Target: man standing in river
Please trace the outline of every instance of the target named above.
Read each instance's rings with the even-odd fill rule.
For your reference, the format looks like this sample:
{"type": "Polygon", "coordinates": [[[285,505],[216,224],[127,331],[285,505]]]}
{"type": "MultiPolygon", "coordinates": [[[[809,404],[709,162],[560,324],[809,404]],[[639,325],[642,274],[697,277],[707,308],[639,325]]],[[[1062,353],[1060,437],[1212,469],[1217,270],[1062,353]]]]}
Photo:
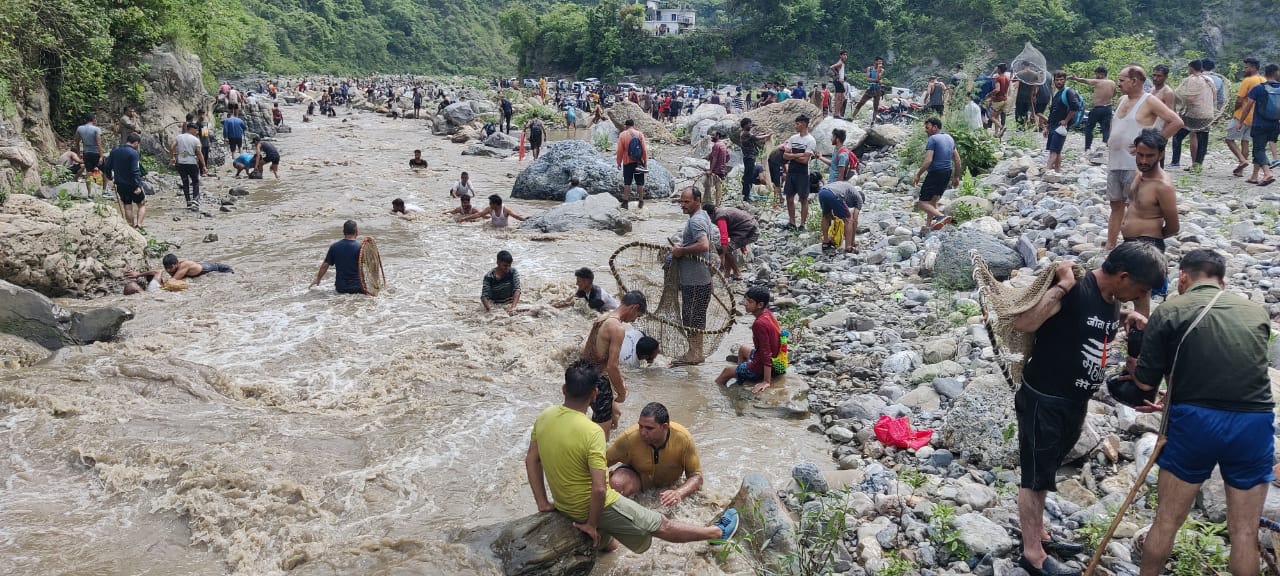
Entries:
{"type": "Polygon", "coordinates": [[[732,539],[738,527],[738,512],[734,508],[727,509],[713,526],[701,527],[669,519],[621,495],[609,486],[604,433],[584,415],[597,393],[598,370],[588,362],[579,361],[566,368],[562,405],[548,407],[537,418],[532,429],[525,462],[527,477],[539,512],[559,511],[573,520],[575,527],[591,538],[593,545],[606,551],[615,550],[619,542],[636,554],[648,551],[654,537],[674,543],[732,539]],[[552,501],[547,498],[547,484],[551,489],[552,501]]]}
{"type": "Polygon", "coordinates": [[[592,363],[601,374],[597,382],[597,393],[592,404],[592,421],[600,425],[604,432],[606,441],[617,424],[621,413],[617,405],[625,401],[627,390],[619,367],[620,355],[626,331],[626,324],[633,322],[646,312],[646,299],[640,291],[629,291],[622,296],[620,305],[615,311],[604,314],[594,321],[581,352],[582,359],[592,363]]]}
{"type": "Polygon", "coordinates": [[[336,268],[335,288],[338,293],[345,294],[362,294],[359,266],[359,256],[361,245],[356,239],[358,235],[357,223],[353,220],[347,220],[343,226],[343,239],[333,243],[329,248],[318,272],[310,287],[318,286],[326,274],[331,265],[336,268]]]}

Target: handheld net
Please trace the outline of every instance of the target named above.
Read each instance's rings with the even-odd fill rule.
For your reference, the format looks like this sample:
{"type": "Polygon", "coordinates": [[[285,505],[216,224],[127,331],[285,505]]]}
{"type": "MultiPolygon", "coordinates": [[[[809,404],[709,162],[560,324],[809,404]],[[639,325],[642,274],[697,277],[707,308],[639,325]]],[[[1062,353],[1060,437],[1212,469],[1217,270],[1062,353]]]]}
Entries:
{"type": "Polygon", "coordinates": [[[1047,62],[1043,54],[1030,43],[1026,42],[1022,51],[1011,63],[1011,71],[1022,82],[1034,85],[1042,85],[1048,78],[1047,62]]]}
{"type": "MultiPolygon", "coordinates": [[[[1032,283],[1024,287],[1015,287],[999,282],[989,270],[985,260],[974,250],[971,254],[973,266],[973,277],[977,285],[980,305],[984,322],[996,353],[997,361],[1009,383],[1016,388],[1020,385],[1026,361],[1032,351],[1035,341],[1035,334],[1016,331],[1013,327],[1014,318],[1019,314],[1033,308],[1043,296],[1057,281],[1056,264],[1041,269],[1032,283]]],[[[1077,280],[1083,277],[1084,270],[1076,265],[1073,270],[1077,280]]]]}
{"type": "Polygon", "coordinates": [[[371,296],[377,296],[386,284],[385,276],[379,252],[376,243],[372,237],[365,237],[360,249],[358,257],[360,277],[360,284],[362,292],[371,296]]]}
{"type": "Polygon", "coordinates": [[[710,298],[701,327],[687,325],[695,322],[686,322],[685,307],[691,307],[696,303],[684,301],[685,293],[680,284],[680,266],[673,262],[670,248],[650,243],[634,242],[620,247],[609,259],[610,270],[622,292],[636,290],[644,294],[648,303],[648,312],[633,323],[647,335],[656,339],[664,353],[676,357],[683,355],[690,347],[690,340],[701,339],[701,354],[703,361],[714,352],[732,327],[737,313],[733,290],[720,272],[717,263],[698,257],[692,257],[701,265],[706,267],[711,277],[710,298]]]}

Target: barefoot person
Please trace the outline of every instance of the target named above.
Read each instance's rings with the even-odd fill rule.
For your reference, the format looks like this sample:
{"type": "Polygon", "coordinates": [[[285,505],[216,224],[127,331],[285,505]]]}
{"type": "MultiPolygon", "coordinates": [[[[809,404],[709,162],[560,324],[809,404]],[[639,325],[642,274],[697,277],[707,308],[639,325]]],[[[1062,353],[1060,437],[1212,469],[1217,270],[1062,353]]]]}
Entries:
{"type": "Polygon", "coordinates": [[[485,311],[490,312],[494,305],[505,305],[505,310],[510,314],[515,312],[520,300],[521,288],[519,274],[513,267],[513,258],[509,251],[503,250],[497,253],[495,267],[485,275],[482,281],[481,302],[485,311]]]}
{"type": "Polygon", "coordinates": [[[819,204],[822,216],[821,224],[823,246],[830,245],[835,248],[836,239],[828,237],[829,228],[835,218],[843,221],[844,253],[856,253],[856,232],[859,214],[864,202],[863,193],[849,181],[832,181],[823,185],[818,194],[819,204]]]}
{"type": "Polygon", "coordinates": [[[504,206],[502,198],[497,194],[489,196],[489,205],[484,209],[475,213],[460,217],[456,221],[460,223],[481,219],[487,216],[490,218],[490,226],[497,228],[505,228],[509,226],[509,219],[513,218],[518,221],[524,221],[525,217],[504,206]]]}
{"type": "Polygon", "coordinates": [[[716,379],[716,385],[724,386],[732,379],[736,378],[740,384],[752,382],[757,384],[752,388],[752,393],[759,394],[771,386],[774,373],[773,359],[781,350],[781,327],[768,308],[770,297],[768,290],[761,286],[755,286],[748,290],[744,298],[744,309],[755,317],[751,328],[753,347],[740,346],[736,358],[739,364],[724,369],[716,379]]]}
{"type": "Polygon", "coordinates": [[[734,280],[740,280],[740,271],[737,259],[737,253],[745,254],[748,246],[756,241],[759,235],[757,222],[751,214],[743,210],[727,206],[717,207],[709,202],[702,206],[719,230],[719,243],[718,248],[721,260],[721,271],[727,277],[734,280]]]}
{"type": "Polygon", "coordinates": [[[714,263],[714,247],[719,244],[719,231],[702,208],[701,193],[693,187],[687,187],[681,192],[680,203],[682,211],[689,216],[679,245],[674,245],[671,254],[679,268],[680,298],[682,323],[686,329],[689,348],[680,360],[684,363],[699,364],[705,360],[702,330],[706,329],[706,318],[712,295],[712,279],[710,266],[714,263]]]}
{"type": "Polygon", "coordinates": [[[331,266],[336,268],[335,289],[340,294],[359,294],[363,292],[361,288],[359,265],[359,256],[361,245],[356,239],[358,235],[357,223],[353,220],[347,220],[343,226],[343,239],[335,242],[329,247],[324,260],[314,280],[310,287],[318,286],[331,266]]]}
{"type": "Polygon", "coordinates": [[[690,433],[683,425],[671,422],[667,408],[662,403],[652,402],[642,408],[637,424],[625,431],[606,451],[607,463],[611,467],[610,486],[626,497],[631,497],[643,490],[663,489],[658,495],[662,507],[674,506],[701,488],[703,483],[700,459],[690,433]]]}
{"type": "Polygon", "coordinates": [[[575,271],[575,279],[577,290],[574,294],[563,299],[552,302],[552,306],[558,308],[565,308],[573,305],[574,301],[580,297],[588,303],[589,308],[597,312],[608,312],[616,309],[620,306],[616,298],[599,286],[594,284],[594,273],[590,268],[584,267],[575,271]]]}
{"type": "Polygon", "coordinates": [[[600,425],[604,432],[606,441],[617,424],[621,410],[616,406],[626,400],[627,390],[619,367],[621,350],[625,339],[626,325],[634,321],[646,312],[647,305],[644,295],[638,291],[632,291],[623,295],[620,307],[615,311],[601,316],[595,320],[582,348],[581,357],[595,366],[601,375],[597,383],[598,393],[592,404],[592,421],[600,425]]]}
{"type": "Polygon", "coordinates": [[[277,180],[279,179],[279,167],[281,160],[280,153],[273,143],[264,141],[259,137],[255,137],[252,142],[256,150],[254,171],[261,173],[264,164],[269,164],[271,171],[277,180]]]}
{"type": "MultiPolygon", "coordinates": [[[[1165,250],[1165,239],[1176,235],[1180,229],[1175,190],[1171,177],[1160,167],[1166,147],[1166,139],[1156,129],[1144,129],[1132,143],[1138,174],[1134,179],[1129,201],[1121,228],[1125,242],[1144,242],[1156,247],[1162,254],[1165,250]]],[[[1150,314],[1151,293],[1135,301],[1135,311],[1145,317],[1150,314]]],[[[1164,285],[1155,287],[1157,295],[1162,295],[1167,289],[1167,281],[1164,285]]]]}
{"type": "Polygon", "coordinates": [[[590,537],[595,547],[614,551],[619,543],[637,554],[648,550],[654,537],[670,542],[680,543],[733,538],[738,526],[738,512],[732,508],[725,511],[714,526],[700,527],[669,519],[656,512],[638,505],[609,486],[604,433],[584,414],[597,395],[598,370],[588,362],[580,361],[565,369],[564,404],[544,409],[534,423],[525,460],[527,477],[539,512],[559,511],[573,520],[575,527],[590,537]],[[549,483],[552,499],[546,498],[549,483]]]}
{"type": "Polygon", "coordinates": [[[167,254],[162,261],[164,269],[170,276],[172,280],[180,280],[198,277],[208,273],[218,272],[223,273],[234,273],[233,268],[225,264],[214,262],[207,262],[201,263],[190,260],[179,259],[175,254],[167,254]]]}
{"type": "Polygon", "coordinates": [[[1144,93],[1145,72],[1140,66],[1132,65],[1122,70],[1116,80],[1122,96],[1117,104],[1111,127],[1111,138],[1108,142],[1108,177],[1106,195],[1111,206],[1105,248],[1109,250],[1116,247],[1131,185],[1137,171],[1136,161],[1131,148],[1134,141],[1144,129],[1155,127],[1158,121],[1163,121],[1162,134],[1167,140],[1182,128],[1182,119],[1157,97],[1144,93]]]}

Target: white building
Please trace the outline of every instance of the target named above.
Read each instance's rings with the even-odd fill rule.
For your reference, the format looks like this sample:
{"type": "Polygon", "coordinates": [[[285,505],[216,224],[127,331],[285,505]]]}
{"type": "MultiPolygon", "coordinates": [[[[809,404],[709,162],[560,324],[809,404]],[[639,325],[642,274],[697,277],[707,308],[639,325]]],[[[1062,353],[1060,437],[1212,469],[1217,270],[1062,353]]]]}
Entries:
{"type": "Polygon", "coordinates": [[[644,28],[648,33],[659,36],[670,34],[683,34],[694,30],[696,25],[696,12],[682,5],[678,8],[664,8],[660,7],[662,3],[655,0],[645,1],[645,15],[644,28]]]}

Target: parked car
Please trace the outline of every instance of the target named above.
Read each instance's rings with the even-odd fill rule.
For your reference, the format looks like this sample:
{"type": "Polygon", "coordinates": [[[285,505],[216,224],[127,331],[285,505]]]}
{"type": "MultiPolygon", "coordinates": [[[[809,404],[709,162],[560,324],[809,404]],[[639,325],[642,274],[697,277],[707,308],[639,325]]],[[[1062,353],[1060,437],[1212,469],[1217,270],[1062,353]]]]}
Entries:
{"type": "Polygon", "coordinates": [[[640,87],[636,84],[631,82],[623,82],[618,84],[618,88],[624,91],[630,91],[632,90],[637,91],[641,91],[640,87]]]}
{"type": "Polygon", "coordinates": [[[584,80],[587,84],[588,88],[594,90],[600,86],[600,79],[592,77],[594,78],[588,78],[584,80]]]}
{"type": "Polygon", "coordinates": [[[527,88],[538,88],[538,83],[536,79],[526,78],[522,80],[522,85],[527,88]]]}

